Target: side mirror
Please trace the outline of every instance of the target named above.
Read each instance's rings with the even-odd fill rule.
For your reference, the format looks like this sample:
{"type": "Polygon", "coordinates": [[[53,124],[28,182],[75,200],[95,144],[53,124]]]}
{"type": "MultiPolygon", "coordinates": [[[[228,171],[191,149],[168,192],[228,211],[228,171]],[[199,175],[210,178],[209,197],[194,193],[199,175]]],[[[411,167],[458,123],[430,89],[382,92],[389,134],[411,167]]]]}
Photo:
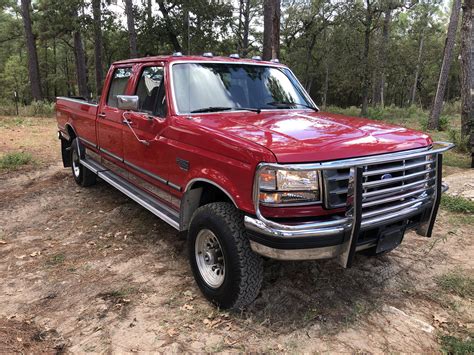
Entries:
{"type": "Polygon", "coordinates": [[[138,96],[126,95],[117,95],[118,108],[122,110],[128,110],[137,111],[139,107],[139,98],[138,96]]]}

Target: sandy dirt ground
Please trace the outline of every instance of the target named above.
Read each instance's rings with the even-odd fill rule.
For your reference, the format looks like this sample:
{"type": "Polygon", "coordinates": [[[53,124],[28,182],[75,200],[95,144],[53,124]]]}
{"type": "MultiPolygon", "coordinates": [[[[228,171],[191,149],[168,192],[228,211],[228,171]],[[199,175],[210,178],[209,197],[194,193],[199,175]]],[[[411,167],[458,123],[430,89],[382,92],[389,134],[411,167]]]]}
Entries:
{"type": "MultiPolygon", "coordinates": [[[[217,310],[204,299],[194,282],[187,262],[185,237],[104,182],[87,189],[78,187],[73,181],[70,170],[61,167],[54,119],[33,119],[24,124],[0,126],[0,155],[12,151],[29,151],[37,161],[18,170],[0,172],[0,352],[56,353],[67,352],[162,352],[245,351],[278,352],[435,352],[440,350],[440,336],[446,334],[465,334],[473,331],[473,300],[450,293],[440,288],[435,280],[441,276],[452,272],[472,276],[474,268],[473,225],[463,216],[441,210],[433,238],[427,239],[409,233],[400,247],[387,255],[375,258],[358,256],[352,269],[343,270],[334,261],[300,262],[265,261],[265,276],[262,291],[255,303],[240,313],[231,313],[217,310]]],[[[449,177],[455,191],[468,195],[466,184],[474,184],[473,171],[454,169],[449,177]]]]}

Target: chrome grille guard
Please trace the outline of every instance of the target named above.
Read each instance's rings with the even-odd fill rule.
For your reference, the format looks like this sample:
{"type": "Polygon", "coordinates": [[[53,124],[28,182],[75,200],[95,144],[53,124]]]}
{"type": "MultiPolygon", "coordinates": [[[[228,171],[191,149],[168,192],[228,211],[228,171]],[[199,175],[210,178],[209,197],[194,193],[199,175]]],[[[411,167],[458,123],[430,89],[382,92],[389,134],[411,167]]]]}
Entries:
{"type": "MultiPolygon", "coordinates": [[[[418,234],[427,237],[431,236],[440,201],[442,189],[441,173],[442,167],[442,154],[455,146],[447,142],[434,142],[432,147],[373,156],[318,163],[302,164],[288,164],[262,163],[257,166],[254,182],[253,197],[256,217],[245,216],[244,221],[246,228],[252,231],[266,235],[281,238],[312,237],[344,234],[344,241],[338,252],[340,264],[344,267],[350,267],[354,257],[358,238],[360,230],[385,224],[412,216],[422,209],[431,208],[428,218],[423,220],[417,230],[418,234]],[[338,169],[350,169],[345,217],[335,216],[330,219],[315,222],[295,224],[281,224],[266,218],[261,214],[259,198],[260,188],[259,183],[262,170],[269,167],[294,171],[298,171],[338,169]],[[434,185],[425,184],[425,189],[415,190],[420,194],[409,201],[405,201],[394,207],[386,208],[375,212],[363,213],[364,175],[364,167],[370,165],[388,163],[411,159],[425,156],[427,168],[422,174],[433,174],[434,185]]],[[[398,200],[415,195],[412,192],[404,195],[398,195],[398,200]]],[[[425,178],[422,182],[431,179],[425,178]]]]}

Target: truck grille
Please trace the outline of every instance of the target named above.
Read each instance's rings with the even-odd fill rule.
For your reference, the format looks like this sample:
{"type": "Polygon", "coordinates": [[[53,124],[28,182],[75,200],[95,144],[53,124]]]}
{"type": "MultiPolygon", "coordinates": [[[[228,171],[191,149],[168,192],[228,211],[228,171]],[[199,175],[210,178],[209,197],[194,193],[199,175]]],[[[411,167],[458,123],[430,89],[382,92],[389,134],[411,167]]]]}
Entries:
{"type": "MultiPolygon", "coordinates": [[[[434,194],[436,163],[433,155],[429,155],[409,159],[405,159],[393,162],[367,165],[363,166],[362,219],[369,219],[384,214],[395,213],[400,210],[429,200],[434,194]]],[[[326,200],[326,208],[346,208],[348,191],[350,169],[338,169],[336,170],[324,170],[323,175],[326,200]]]]}

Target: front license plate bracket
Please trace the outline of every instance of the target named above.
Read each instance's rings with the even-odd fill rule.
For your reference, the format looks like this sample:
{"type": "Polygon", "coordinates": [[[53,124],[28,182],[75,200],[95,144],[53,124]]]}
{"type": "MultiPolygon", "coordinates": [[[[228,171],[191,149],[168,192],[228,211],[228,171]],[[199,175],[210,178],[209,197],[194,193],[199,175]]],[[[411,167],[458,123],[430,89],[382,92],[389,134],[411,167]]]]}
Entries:
{"type": "Polygon", "coordinates": [[[376,253],[380,253],[392,250],[398,246],[402,242],[405,232],[405,226],[400,226],[400,227],[387,230],[384,231],[380,234],[376,248],[376,253]]]}

